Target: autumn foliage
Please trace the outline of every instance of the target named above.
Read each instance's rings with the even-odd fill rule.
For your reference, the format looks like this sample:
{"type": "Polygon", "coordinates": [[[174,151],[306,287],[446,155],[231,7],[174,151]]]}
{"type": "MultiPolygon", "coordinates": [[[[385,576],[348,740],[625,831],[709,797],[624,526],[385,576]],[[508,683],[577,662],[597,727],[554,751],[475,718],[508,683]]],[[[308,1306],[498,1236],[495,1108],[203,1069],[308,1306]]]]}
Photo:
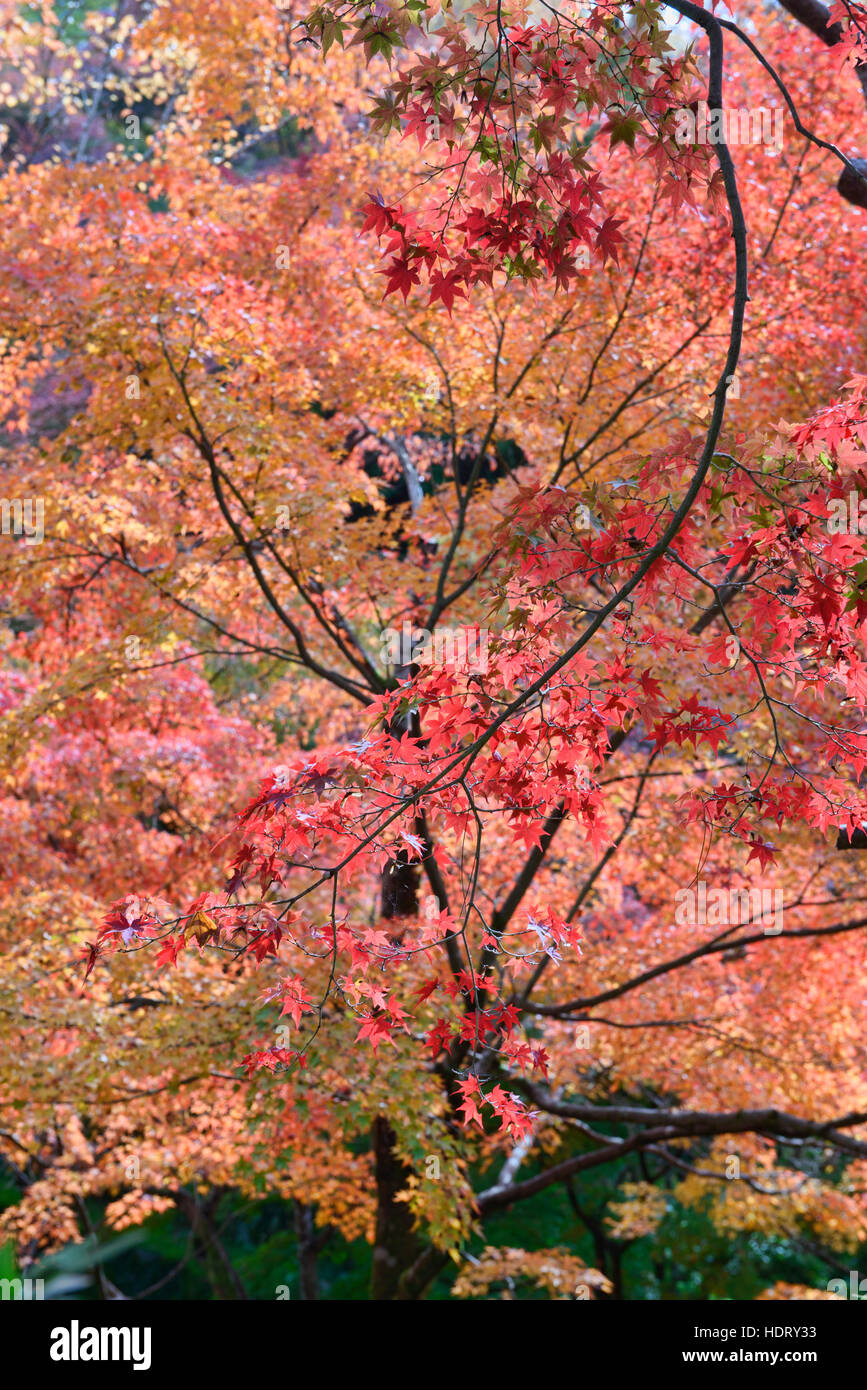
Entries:
{"type": "MultiPolygon", "coordinates": [[[[748,0],[730,14],[692,5],[441,5],[438,0],[324,6],[158,3],[66,13],[62,4],[2,5],[0,294],[3,637],[0,664],[1,1153],[16,1191],[0,1220],[23,1268],[83,1237],[136,1228],[168,1210],[187,1222],[216,1298],[247,1296],[218,1221],[233,1201],[281,1200],[294,1219],[302,1297],[316,1297],[315,1255],[332,1239],[372,1245],[370,1298],[421,1298],[437,1279],[457,1297],[628,1298],[621,1260],[680,1212],[731,1238],[755,1233],[834,1262],[867,1243],[867,1054],[862,1023],[867,915],[857,848],[867,821],[867,564],[858,508],[867,490],[867,327],[859,252],[867,214],[835,189],[866,143],[864,7],[833,5],[839,40],[825,49],[787,14],[748,0]],[[779,113],[781,139],[682,140],[683,117],[721,94],[727,109],[779,113]],[[575,1229],[518,1249],[496,1222],[564,1192],[575,1229]]],[[[811,1281],[777,1274],[764,1297],[787,1297],[811,1281]]]]}

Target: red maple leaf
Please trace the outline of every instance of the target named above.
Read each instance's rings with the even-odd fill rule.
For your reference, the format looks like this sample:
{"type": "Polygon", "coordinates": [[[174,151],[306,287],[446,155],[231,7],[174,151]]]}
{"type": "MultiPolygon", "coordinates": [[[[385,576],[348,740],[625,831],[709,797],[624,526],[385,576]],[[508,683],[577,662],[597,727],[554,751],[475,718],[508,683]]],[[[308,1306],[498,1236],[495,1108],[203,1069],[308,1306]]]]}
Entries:
{"type": "Polygon", "coordinates": [[[176,967],[178,956],[185,947],[186,943],[183,934],[179,934],[176,938],[170,935],[156,956],[155,963],[156,967],[171,966],[176,967]]]}
{"type": "Polygon", "coordinates": [[[752,843],[752,847],[747,858],[747,864],[755,858],[759,861],[761,869],[764,870],[768,865],[775,863],[776,852],[775,847],[768,843],[756,840],[752,843]]]}
{"type": "Polygon", "coordinates": [[[458,1110],[464,1112],[463,1121],[465,1126],[474,1122],[483,1130],[482,1116],[473,1097],[477,1095],[482,1096],[477,1078],[469,1076],[466,1080],[457,1082],[457,1086],[463,1097],[461,1103],[457,1106],[458,1110]]]}
{"type": "Polygon", "coordinates": [[[389,266],[379,273],[387,277],[387,281],[384,298],[398,290],[406,300],[411,288],[418,285],[420,280],[420,270],[416,267],[410,267],[408,260],[405,256],[393,256],[389,266]]]}
{"type": "Polygon", "coordinates": [[[428,1032],[425,1038],[425,1046],[431,1048],[434,1059],[442,1049],[448,1050],[450,1046],[451,1030],[449,1023],[445,1020],[439,1020],[428,1032]]]}
{"type": "Polygon", "coordinates": [[[98,943],[91,942],[86,944],[81,953],[81,959],[87,963],[84,979],[86,980],[92,972],[98,959],[100,948],[98,943]]]}
{"type": "Polygon", "coordinates": [[[287,1014],[291,1017],[296,1028],[300,1028],[302,1013],[312,1011],[312,999],[302,984],[300,977],[296,976],[291,979],[283,981],[282,987],[284,991],[283,1004],[281,1011],[281,1017],[287,1014]]]}
{"type": "Polygon", "coordinates": [[[432,304],[437,300],[441,301],[451,315],[455,298],[467,298],[466,293],[460,286],[460,273],[453,269],[444,274],[438,272],[430,277],[430,294],[429,303],[432,304]]]}
{"type": "Polygon", "coordinates": [[[602,253],[603,265],[609,258],[619,265],[618,252],[618,247],[625,239],[618,229],[624,224],[624,219],[618,219],[612,216],[608,216],[598,230],[596,237],[596,248],[602,253]]]}
{"type": "Polygon", "coordinates": [[[364,1039],[369,1041],[374,1052],[384,1040],[396,1046],[391,1035],[394,1025],[391,1019],[385,1015],[372,1015],[365,1019],[359,1032],[356,1037],[356,1042],[364,1039]]]}

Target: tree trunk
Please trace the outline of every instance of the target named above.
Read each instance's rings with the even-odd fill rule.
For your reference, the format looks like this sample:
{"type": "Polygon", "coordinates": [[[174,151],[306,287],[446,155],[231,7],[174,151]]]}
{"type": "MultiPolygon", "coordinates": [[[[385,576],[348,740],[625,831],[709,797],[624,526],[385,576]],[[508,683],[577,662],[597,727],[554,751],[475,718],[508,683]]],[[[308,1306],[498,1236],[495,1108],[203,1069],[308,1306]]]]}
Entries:
{"type": "Polygon", "coordinates": [[[195,1195],[183,1194],[178,1200],[190,1223],[203,1264],[216,1301],[235,1300],[246,1300],[249,1296],[218,1235],[215,1223],[216,1210],[221,1194],[213,1193],[203,1204],[195,1195]]]}
{"type": "MultiPolygon", "coordinates": [[[[422,1245],[414,1231],[412,1217],[407,1204],[395,1200],[398,1193],[405,1188],[409,1171],[397,1158],[394,1151],[395,1134],[386,1117],[378,1116],[374,1122],[372,1136],[374,1153],[377,1206],[375,1239],[371,1274],[370,1297],[372,1301],[387,1301],[402,1297],[401,1278],[412,1266],[422,1252],[422,1245]]],[[[414,1292],[408,1296],[416,1297],[414,1292]]]]}
{"type": "Polygon", "coordinates": [[[319,1291],[317,1259],[321,1241],[316,1236],[314,1225],[314,1207],[296,1201],[294,1207],[294,1222],[297,1239],[297,1253],[299,1272],[299,1298],[304,1301],[314,1301],[319,1299],[319,1291]]]}
{"type": "MultiPolygon", "coordinates": [[[[394,1200],[405,1187],[411,1172],[394,1153],[395,1134],[386,1117],[380,1114],[374,1121],[371,1139],[375,1162],[376,1206],[376,1224],[370,1287],[370,1300],[384,1301],[407,1297],[416,1298],[420,1292],[401,1290],[401,1278],[418,1260],[424,1247],[413,1229],[413,1219],[407,1203],[394,1200]]],[[[417,915],[419,870],[401,855],[383,871],[381,890],[381,911],[384,918],[391,920],[417,915]]]]}

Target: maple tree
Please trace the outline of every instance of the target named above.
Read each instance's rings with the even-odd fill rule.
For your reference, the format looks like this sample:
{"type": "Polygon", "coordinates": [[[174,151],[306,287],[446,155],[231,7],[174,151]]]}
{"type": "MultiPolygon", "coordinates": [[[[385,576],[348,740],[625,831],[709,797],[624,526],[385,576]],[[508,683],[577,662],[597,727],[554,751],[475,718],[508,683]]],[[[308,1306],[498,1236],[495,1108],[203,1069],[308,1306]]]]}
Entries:
{"type": "MultiPolygon", "coordinates": [[[[444,7],[428,3],[258,8],[236,0],[220,8],[122,5],[67,33],[52,7],[2,10],[16,56],[0,250],[5,495],[45,501],[44,536],[3,537],[4,1019],[24,1015],[26,1047],[5,1053],[0,1090],[15,1119],[0,1137],[26,1194],[2,1219],[25,1259],[87,1233],[87,1197],[108,1198],[107,1223],[121,1230],[173,1202],[211,1253],[216,1297],[239,1294],[214,1224],[221,1193],[275,1191],[296,1203],[311,1255],[317,1226],[373,1244],[371,1298],[418,1298],[500,1211],[608,1165],[627,1176],[596,1248],[647,1237],[672,1205],[709,1211],[719,1229],[809,1234],[833,1252],[867,1239],[865,1055],[860,1033],[865,916],[856,856],[836,851],[862,834],[867,750],[862,532],[828,524],[866,485],[863,293],[856,267],[839,252],[860,230],[858,149],[837,151],[841,131],[863,129],[864,8],[837,4],[821,21],[839,25],[822,63],[786,17],[746,4],[734,24],[683,0],[673,31],[656,5],[444,7]],[[778,104],[786,119],[784,143],[678,139],[679,113],[778,104]]],[[[611,1293],[612,1275],[561,1249],[485,1249],[453,1287],[464,1298],[525,1277],[555,1297],[611,1293]]]]}

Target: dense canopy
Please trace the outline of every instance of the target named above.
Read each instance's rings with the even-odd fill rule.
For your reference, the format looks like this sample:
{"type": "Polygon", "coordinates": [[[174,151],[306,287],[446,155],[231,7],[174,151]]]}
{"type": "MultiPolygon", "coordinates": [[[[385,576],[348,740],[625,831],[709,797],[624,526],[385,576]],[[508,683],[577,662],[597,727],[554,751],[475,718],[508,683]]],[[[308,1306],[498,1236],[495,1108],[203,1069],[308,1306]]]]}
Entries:
{"type": "Polygon", "coordinates": [[[737,0],[732,11],[693,4],[360,2],[306,7],[295,0],[2,4],[0,84],[0,521],[0,1030],[1,1236],[10,1270],[50,1272],[59,1252],[83,1240],[102,1296],[310,1298],[783,1298],[816,1295],[867,1246],[864,831],[867,764],[867,321],[861,264],[867,202],[867,9],[851,2],[737,0]]]}

